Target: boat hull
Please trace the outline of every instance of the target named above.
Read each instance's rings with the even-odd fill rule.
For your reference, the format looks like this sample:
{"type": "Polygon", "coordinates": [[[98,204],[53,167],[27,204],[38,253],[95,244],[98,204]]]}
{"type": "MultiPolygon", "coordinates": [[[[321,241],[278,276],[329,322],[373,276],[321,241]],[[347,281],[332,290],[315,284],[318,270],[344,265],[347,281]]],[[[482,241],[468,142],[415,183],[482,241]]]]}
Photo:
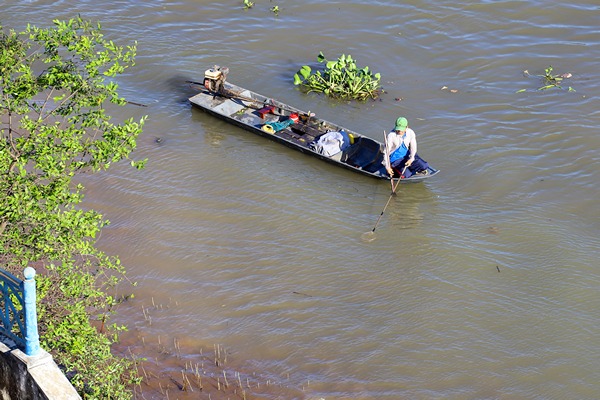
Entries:
{"type": "MultiPolygon", "coordinates": [[[[203,87],[199,93],[188,99],[192,105],[218,118],[248,131],[342,168],[378,179],[391,179],[382,163],[383,157],[383,144],[351,130],[318,118],[304,111],[227,82],[225,82],[223,90],[217,94],[203,87]],[[341,132],[343,136],[349,138],[349,143],[345,143],[338,149],[334,147],[334,155],[318,147],[318,139],[331,132],[341,132]],[[289,121],[296,116],[295,123],[289,121]]],[[[414,175],[400,181],[403,183],[418,182],[436,175],[439,171],[430,167],[426,175],[414,175]]],[[[334,143],[327,139],[324,143],[334,143]]]]}

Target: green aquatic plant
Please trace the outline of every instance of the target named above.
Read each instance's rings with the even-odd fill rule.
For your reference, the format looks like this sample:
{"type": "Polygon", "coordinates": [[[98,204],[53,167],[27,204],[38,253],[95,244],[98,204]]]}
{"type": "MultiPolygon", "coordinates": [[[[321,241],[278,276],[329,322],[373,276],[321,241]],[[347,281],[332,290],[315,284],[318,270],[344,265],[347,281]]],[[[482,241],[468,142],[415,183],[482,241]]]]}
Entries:
{"type": "Polygon", "coordinates": [[[328,96],[337,98],[350,99],[365,100],[369,98],[377,98],[380,92],[380,82],[381,76],[379,73],[373,74],[368,67],[358,68],[354,59],[349,55],[342,55],[335,61],[328,61],[321,51],[317,59],[319,63],[324,63],[325,67],[323,71],[318,70],[313,73],[311,67],[307,65],[302,66],[298,72],[294,75],[294,84],[306,87],[310,91],[321,92],[328,96]]]}
{"type": "Polygon", "coordinates": [[[248,0],[244,0],[244,9],[249,9],[253,7],[254,6],[254,2],[252,2],[248,0]]]}
{"type": "MultiPolygon", "coordinates": [[[[557,74],[553,74],[553,68],[551,65],[545,69],[545,73],[542,75],[536,75],[542,79],[542,86],[536,90],[546,90],[554,88],[563,89],[561,85],[562,81],[571,77],[572,75],[571,73],[557,74]]],[[[573,92],[576,90],[569,86],[568,89],[569,92],[573,92]]],[[[525,69],[524,74],[526,76],[530,76],[529,72],[525,69]]],[[[528,89],[522,89],[516,92],[519,93],[524,92],[528,89]]]]}
{"type": "Polygon", "coordinates": [[[278,16],[279,12],[280,11],[278,6],[274,6],[269,10],[272,12],[277,16],[278,16]]]}

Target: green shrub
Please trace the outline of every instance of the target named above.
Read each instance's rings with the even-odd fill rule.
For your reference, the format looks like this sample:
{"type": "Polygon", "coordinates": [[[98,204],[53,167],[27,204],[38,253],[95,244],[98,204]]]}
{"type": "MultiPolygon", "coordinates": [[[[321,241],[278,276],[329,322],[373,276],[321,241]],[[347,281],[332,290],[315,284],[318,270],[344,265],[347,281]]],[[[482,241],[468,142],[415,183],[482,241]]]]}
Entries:
{"type": "MultiPolygon", "coordinates": [[[[125,277],[125,271],[118,258],[107,256],[95,247],[96,236],[108,222],[94,210],[81,210],[79,206],[83,197],[83,185],[73,182],[74,175],[102,171],[117,162],[128,159],[142,130],[145,117],[138,122],[129,119],[121,123],[112,123],[108,110],[128,103],[117,94],[118,84],[109,80],[134,64],[136,46],[121,47],[103,37],[99,26],[78,17],[67,21],[55,21],[52,28],[27,27],[22,33],[0,27],[0,267],[20,275],[25,265],[37,268],[39,333],[42,347],[51,353],[84,398],[132,398],[131,384],[139,382],[133,360],[114,357],[109,350],[122,327],[113,325],[108,330],[103,326],[117,303],[116,287],[125,277]]],[[[145,162],[130,160],[133,167],[142,168],[145,162]]]]}

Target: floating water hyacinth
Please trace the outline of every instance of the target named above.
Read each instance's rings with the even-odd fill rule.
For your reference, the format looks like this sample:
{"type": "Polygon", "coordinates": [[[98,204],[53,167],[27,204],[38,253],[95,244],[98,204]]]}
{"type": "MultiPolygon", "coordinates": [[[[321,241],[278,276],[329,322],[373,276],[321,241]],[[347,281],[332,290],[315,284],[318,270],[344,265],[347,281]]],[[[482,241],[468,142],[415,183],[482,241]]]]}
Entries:
{"type": "MultiPolygon", "coordinates": [[[[572,77],[571,73],[556,74],[555,76],[553,73],[553,68],[554,67],[550,66],[545,69],[544,75],[536,75],[542,78],[543,85],[536,90],[546,90],[554,88],[563,89],[561,85],[562,81],[572,77]]],[[[531,76],[527,69],[522,73],[527,77],[531,76]]],[[[569,86],[568,89],[569,92],[573,92],[576,90],[569,86]]],[[[527,89],[521,89],[516,92],[519,93],[527,91],[527,89]]]]}
{"type": "Polygon", "coordinates": [[[310,91],[321,92],[331,97],[346,99],[350,99],[365,100],[369,98],[377,98],[380,92],[380,83],[381,75],[378,73],[373,74],[368,67],[358,68],[354,59],[349,55],[343,55],[339,57],[337,61],[328,61],[325,57],[321,51],[316,59],[321,63],[325,63],[325,70],[313,72],[310,66],[304,65],[294,76],[294,84],[306,87],[310,91]]]}

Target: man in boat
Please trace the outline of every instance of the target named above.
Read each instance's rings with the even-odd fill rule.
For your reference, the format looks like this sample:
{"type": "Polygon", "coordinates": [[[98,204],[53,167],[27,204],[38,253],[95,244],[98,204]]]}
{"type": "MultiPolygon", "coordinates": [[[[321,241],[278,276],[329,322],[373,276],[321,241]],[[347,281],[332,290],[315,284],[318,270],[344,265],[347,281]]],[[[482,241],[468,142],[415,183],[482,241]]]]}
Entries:
{"type": "Polygon", "coordinates": [[[408,120],[404,117],[399,117],[396,121],[395,128],[387,135],[386,142],[386,150],[384,156],[383,164],[391,177],[396,177],[407,178],[415,174],[428,174],[428,163],[417,155],[417,145],[415,132],[408,127],[408,120]]]}

